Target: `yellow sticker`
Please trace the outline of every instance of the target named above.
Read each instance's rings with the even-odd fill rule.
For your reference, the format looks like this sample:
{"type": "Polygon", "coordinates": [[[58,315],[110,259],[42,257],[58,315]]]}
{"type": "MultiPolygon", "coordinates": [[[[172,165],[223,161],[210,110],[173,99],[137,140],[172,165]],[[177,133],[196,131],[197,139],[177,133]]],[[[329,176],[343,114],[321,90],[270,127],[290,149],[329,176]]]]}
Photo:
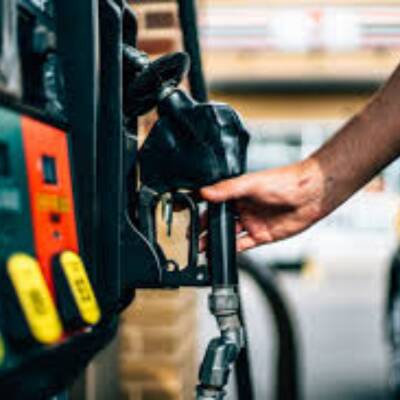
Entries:
{"type": "Polygon", "coordinates": [[[37,196],[37,200],[38,206],[40,211],[45,212],[51,212],[68,213],[71,209],[71,205],[67,197],[58,196],[53,194],[39,193],[37,196]]]}
{"type": "Polygon", "coordinates": [[[83,321],[89,324],[95,324],[99,322],[101,314],[94,292],[82,260],[79,255],[71,251],[64,251],[60,257],[60,263],[77,306],[83,321]]]}
{"type": "Polygon", "coordinates": [[[63,330],[55,305],[45,281],[38,263],[33,257],[22,253],[18,253],[9,258],[7,265],[7,270],[23,312],[33,336],[38,342],[46,344],[52,344],[58,341],[61,337],[63,330]]]}
{"type": "Polygon", "coordinates": [[[0,333],[0,367],[2,366],[5,360],[6,354],[6,349],[3,337],[0,333]]]}

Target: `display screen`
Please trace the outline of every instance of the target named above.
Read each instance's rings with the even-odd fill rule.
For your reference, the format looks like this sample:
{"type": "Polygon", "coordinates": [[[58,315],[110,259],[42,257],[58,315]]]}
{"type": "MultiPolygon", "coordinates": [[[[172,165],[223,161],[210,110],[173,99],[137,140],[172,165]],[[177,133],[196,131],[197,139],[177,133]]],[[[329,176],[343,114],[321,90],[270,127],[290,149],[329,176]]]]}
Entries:
{"type": "Polygon", "coordinates": [[[42,166],[44,183],[51,185],[56,185],[57,183],[57,178],[56,161],[54,157],[48,156],[43,156],[42,159],[42,166]]]}
{"type": "Polygon", "coordinates": [[[6,143],[0,142],[0,177],[5,177],[10,175],[10,168],[9,159],[8,148],[6,143]]]}

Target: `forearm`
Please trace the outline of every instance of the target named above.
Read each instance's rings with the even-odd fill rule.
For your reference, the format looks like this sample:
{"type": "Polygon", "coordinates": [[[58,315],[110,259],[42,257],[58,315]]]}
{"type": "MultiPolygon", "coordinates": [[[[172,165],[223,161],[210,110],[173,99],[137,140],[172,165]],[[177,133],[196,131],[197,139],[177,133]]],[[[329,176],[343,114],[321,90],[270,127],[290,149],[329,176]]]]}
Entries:
{"type": "Polygon", "coordinates": [[[304,163],[310,167],[319,181],[317,184],[321,186],[321,216],[325,215],[334,209],[364,185],[388,164],[400,155],[400,66],[387,83],[374,97],[364,110],[351,119],[337,134],[304,163]]]}

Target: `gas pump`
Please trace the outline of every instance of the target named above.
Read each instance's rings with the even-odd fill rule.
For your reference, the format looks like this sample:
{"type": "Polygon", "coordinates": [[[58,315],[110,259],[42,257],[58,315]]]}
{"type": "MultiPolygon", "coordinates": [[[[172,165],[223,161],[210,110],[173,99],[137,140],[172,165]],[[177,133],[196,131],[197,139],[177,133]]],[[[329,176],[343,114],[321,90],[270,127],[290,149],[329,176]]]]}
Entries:
{"type": "MultiPolygon", "coordinates": [[[[70,96],[66,91],[67,84],[73,80],[68,65],[69,55],[74,49],[63,47],[63,39],[59,34],[60,2],[3,0],[0,4],[0,264],[0,392],[2,396],[15,399],[48,398],[69,384],[89,361],[114,335],[117,327],[116,316],[105,312],[96,291],[95,272],[97,267],[86,250],[93,223],[87,216],[96,207],[91,198],[85,215],[80,199],[84,197],[84,178],[77,151],[93,132],[87,131],[86,137],[75,134],[74,120],[68,107],[70,96]]],[[[96,36],[92,30],[85,43],[94,53],[96,36]]],[[[86,12],[83,8],[73,10],[86,22],[94,11],[86,12]]],[[[86,159],[93,160],[95,152],[86,152],[86,159]]],[[[80,120],[83,129],[89,127],[85,120],[80,120]]],[[[90,29],[87,22],[84,29],[90,29]]]]}

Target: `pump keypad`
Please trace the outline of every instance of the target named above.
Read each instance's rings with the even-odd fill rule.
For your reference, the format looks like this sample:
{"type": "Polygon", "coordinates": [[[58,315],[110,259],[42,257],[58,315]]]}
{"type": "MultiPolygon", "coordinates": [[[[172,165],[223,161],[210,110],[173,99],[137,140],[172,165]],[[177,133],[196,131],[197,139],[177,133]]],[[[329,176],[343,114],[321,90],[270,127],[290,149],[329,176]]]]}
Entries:
{"type": "Polygon", "coordinates": [[[93,289],[88,276],[83,262],[79,255],[71,251],[64,251],[54,259],[53,274],[57,299],[58,307],[65,325],[67,329],[73,329],[88,325],[94,325],[99,322],[101,315],[100,309],[93,289]]]}
{"type": "MultiPolygon", "coordinates": [[[[21,252],[10,257],[6,265],[6,272],[15,295],[20,310],[15,309],[15,312],[21,311],[29,328],[29,332],[33,339],[42,344],[52,344],[57,342],[61,337],[63,329],[56,307],[37,261],[32,257],[21,252]]],[[[12,336],[19,336],[22,332],[10,332],[12,336]]],[[[21,326],[15,326],[10,329],[20,330],[21,326]]]]}

